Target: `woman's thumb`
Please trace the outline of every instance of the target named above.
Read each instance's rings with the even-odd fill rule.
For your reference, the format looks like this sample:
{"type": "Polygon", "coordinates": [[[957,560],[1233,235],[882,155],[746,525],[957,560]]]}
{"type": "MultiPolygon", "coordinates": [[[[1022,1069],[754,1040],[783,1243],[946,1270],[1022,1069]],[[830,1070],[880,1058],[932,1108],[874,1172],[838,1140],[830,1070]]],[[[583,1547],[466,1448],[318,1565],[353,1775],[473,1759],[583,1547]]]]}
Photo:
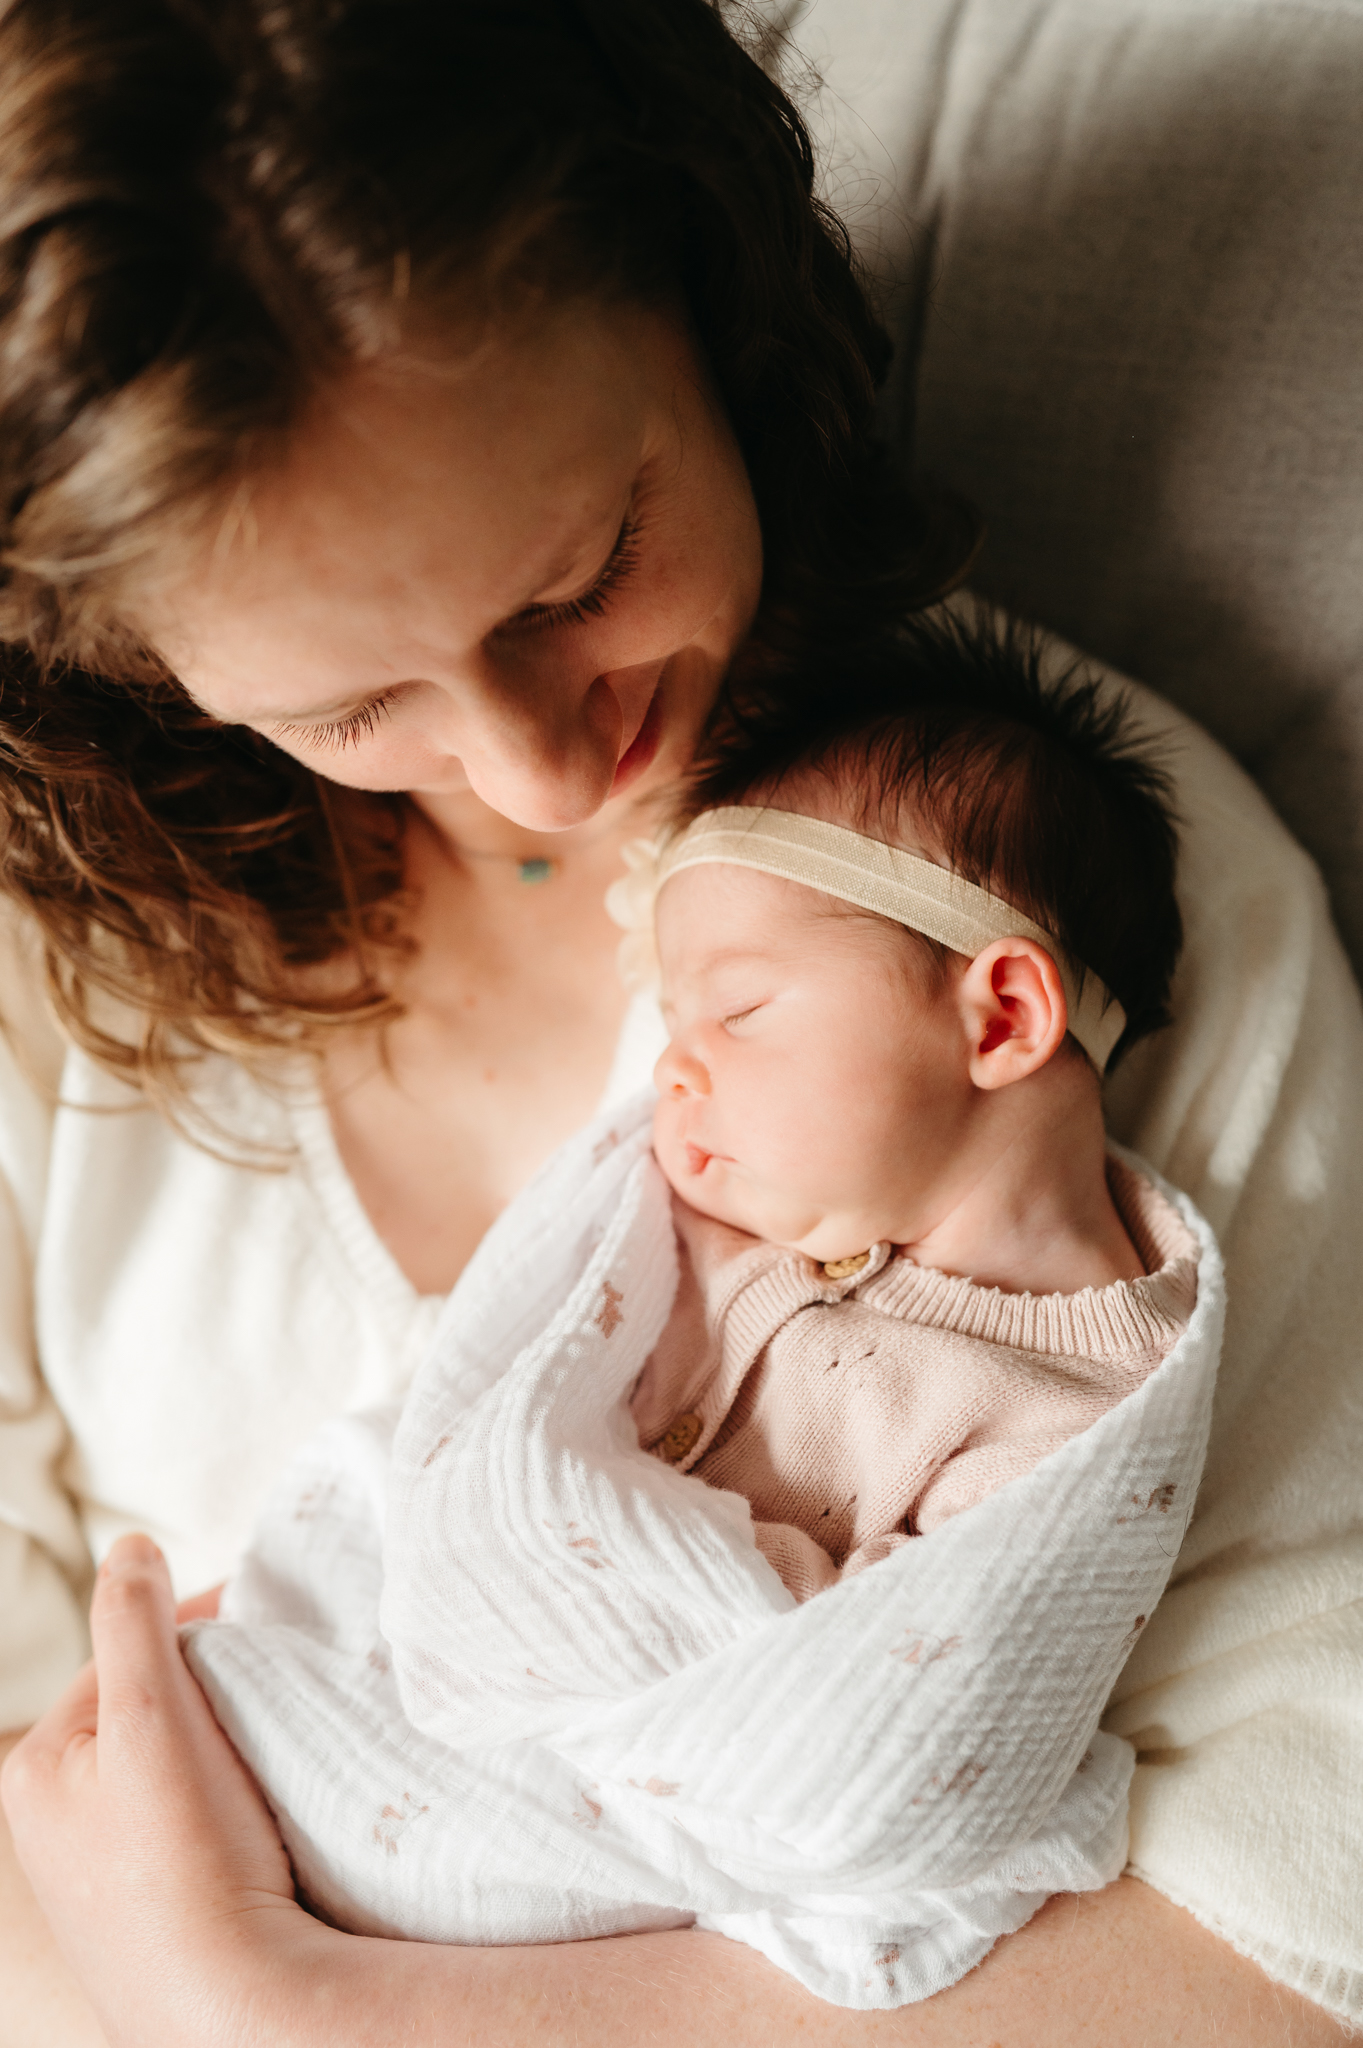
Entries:
{"type": "Polygon", "coordinates": [[[174,1689],[174,1678],[181,1666],[176,1636],[173,1597],[168,1569],[159,1548],[146,1535],[134,1534],[116,1541],[98,1572],[91,1606],[90,1625],[99,1679],[100,1736],[105,1735],[107,1722],[163,1704],[174,1689]]]}

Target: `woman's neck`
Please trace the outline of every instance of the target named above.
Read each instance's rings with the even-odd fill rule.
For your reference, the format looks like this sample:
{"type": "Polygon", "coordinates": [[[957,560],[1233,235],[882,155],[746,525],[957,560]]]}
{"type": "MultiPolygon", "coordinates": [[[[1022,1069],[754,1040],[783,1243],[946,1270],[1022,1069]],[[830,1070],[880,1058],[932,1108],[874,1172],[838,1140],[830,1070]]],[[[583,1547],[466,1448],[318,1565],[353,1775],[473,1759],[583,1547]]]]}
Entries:
{"type": "Polygon", "coordinates": [[[376,1231],[419,1292],[448,1289],[495,1216],[558,1144],[591,1116],[609,1072],[627,999],[614,970],[620,935],[604,911],[604,891],[620,866],[618,843],[631,835],[631,820],[611,820],[612,835],[587,844],[597,819],[577,833],[535,835],[470,801],[419,802],[404,841],[404,928],[414,947],[384,963],[401,1012],[382,1033],[356,1029],[330,1038],[324,1083],[340,1155],[376,1231]],[[531,887],[519,870],[556,847],[562,865],[531,887]]]}
{"type": "Polygon", "coordinates": [[[617,858],[622,843],[649,830],[648,812],[629,795],[607,804],[586,823],[557,832],[538,831],[523,826],[493,810],[470,790],[413,795],[411,803],[445,854],[468,864],[505,862],[509,868],[544,868],[557,878],[588,854],[602,853],[607,865],[617,858]]]}

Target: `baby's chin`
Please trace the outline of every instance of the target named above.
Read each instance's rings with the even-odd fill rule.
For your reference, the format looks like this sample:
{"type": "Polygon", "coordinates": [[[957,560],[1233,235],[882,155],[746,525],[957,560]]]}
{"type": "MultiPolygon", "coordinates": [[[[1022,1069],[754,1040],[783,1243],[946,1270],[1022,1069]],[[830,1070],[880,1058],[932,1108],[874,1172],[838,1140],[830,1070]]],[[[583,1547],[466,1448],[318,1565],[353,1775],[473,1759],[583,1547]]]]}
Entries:
{"type": "MultiPolygon", "coordinates": [[[[817,1212],[795,1213],[788,1201],[766,1193],[745,1176],[731,1171],[731,1163],[690,1144],[669,1140],[655,1133],[655,1154],[663,1174],[675,1192],[696,1212],[755,1238],[794,1249],[807,1249],[806,1239],[821,1237],[828,1227],[817,1212]]],[[[817,1251],[814,1256],[822,1258],[833,1255],[817,1251]]]]}
{"type": "Polygon", "coordinates": [[[659,1128],[655,1128],[654,1153],[662,1172],[676,1194],[696,1212],[757,1237],[766,1237],[764,1205],[728,1169],[730,1163],[659,1128]]]}

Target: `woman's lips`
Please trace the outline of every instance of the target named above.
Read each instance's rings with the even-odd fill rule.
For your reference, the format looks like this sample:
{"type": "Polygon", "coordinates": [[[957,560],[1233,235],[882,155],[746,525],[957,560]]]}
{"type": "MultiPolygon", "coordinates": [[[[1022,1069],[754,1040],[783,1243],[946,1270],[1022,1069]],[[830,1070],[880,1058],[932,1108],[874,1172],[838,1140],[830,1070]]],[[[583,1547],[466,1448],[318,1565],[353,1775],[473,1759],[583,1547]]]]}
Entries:
{"type": "Polygon", "coordinates": [[[619,760],[611,788],[611,795],[618,795],[650,766],[657,753],[662,736],[663,722],[662,690],[660,682],[655,688],[640,726],[634,738],[619,760]]]}

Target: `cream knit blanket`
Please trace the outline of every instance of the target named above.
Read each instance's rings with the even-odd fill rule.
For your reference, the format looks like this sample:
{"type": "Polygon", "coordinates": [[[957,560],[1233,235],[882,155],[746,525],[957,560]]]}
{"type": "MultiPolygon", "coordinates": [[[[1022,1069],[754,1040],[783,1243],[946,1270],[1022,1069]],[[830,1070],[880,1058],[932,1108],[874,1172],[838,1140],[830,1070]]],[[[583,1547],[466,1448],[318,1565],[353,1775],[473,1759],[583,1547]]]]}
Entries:
{"type": "Polygon", "coordinates": [[[1183,1339],[1135,1393],[1031,1472],[890,1558],[798,1607],[754,1544],[747,1502],[676,1472],[640,1450],[627,1398],[670,1310],[678,1269],[667,1188],[650,1156],[651,1092],[569,1141],[496,1224],[461,1280],[402,1411],[329,1424],[292,1463],[217,1621],[187,1630],[187,1655],[226,1729],[271,1799],[304,1892],[326,1916],[359,1931],[472,1943],[529,1943],[692,1922],[749,1942],[821,1996],[850,2007],[895,2007],[951,1984],[1054,1891],[1095,1888],[1123,1867],[1131,1749],[1097,1727],[1105,1699],[1168,1578],[1202,1467],[1223,1318],[1221,1262],[1211,1233],[1188,1200],[1167,1189],[1200,1243],[1198,1302],[1183,1339]]]}

